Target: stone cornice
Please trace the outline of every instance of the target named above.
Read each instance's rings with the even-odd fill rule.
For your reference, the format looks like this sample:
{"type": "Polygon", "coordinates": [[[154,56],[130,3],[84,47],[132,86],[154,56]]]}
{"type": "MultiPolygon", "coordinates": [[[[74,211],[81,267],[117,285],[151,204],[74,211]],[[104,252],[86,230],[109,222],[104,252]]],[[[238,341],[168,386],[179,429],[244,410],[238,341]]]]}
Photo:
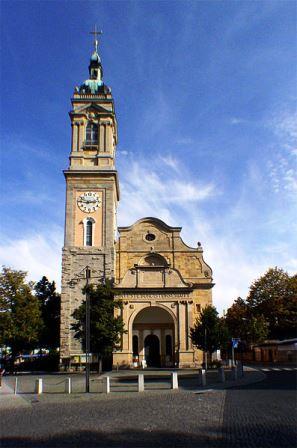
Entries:
{"type": "Polygon", "coordinates": [[[118,174],[117,170],[112,170],[114,169],[108,170],[98,169],[94,170],[86,169],[70,169],[66,170],[63,170],[63,171],[65,178],[73,176],[73,177],[78,176],[92,176],[96,177],[103,176],[103,177],[112,176],[114,177],[116,181],[116,185],[117,199],[119,202],[120,198],[120,190],[119,183],[118,174]]]}
{"type": "Polygon", "coordinates": [[[193,289],[192,287],[182,287],[178,288],[164,287],[162,288],[158,287],[154,288],[150,287],[130,288],[117,287],[115,284],[114,289],[119,292],[133,294],[140,294],[144,293],[151,294],[161,294],[161,293],[165,295],[169,293],[178,295],[181,294],[190,293],[194,290],[193,289]]]}
{"type": "Polygon", "coordinates": [[[212,289],[215,285],[215,283],[211,283],[213,282],[209,283],[205,283],[193,284],[193,289],[212,289]]]}

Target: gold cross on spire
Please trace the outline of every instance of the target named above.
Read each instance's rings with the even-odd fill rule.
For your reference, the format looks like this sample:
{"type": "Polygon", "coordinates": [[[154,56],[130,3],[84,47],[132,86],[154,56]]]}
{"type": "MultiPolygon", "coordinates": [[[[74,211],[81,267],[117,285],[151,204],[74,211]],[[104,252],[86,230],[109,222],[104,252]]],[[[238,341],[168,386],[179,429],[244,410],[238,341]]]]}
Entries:
{"type": "Polygon", "coordinates": [[[98,42],[99,44],[98,37],[99,35],[103,34],[101,30],[99,31],[97,31],[97,27],[95,23],[94,29],[95,30],[89,33],[93,35],[94,35],[94,47],[96,52],[98,52],[98,42]]]}

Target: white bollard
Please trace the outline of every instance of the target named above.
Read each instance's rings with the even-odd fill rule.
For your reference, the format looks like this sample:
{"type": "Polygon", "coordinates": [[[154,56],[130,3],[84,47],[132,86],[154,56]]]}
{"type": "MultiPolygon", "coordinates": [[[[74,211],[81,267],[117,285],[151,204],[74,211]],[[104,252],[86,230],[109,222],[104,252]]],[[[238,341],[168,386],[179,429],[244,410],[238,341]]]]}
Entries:
{"type": "Polygon", "coordinates": [[[144,392],[144,376],[143,374],[139,374],[138,377],[138,392],[144,392]]]}
{"type": "Polygon", "coordinates": [[[65,393],[70,394],[71,394],[72,385],[71,384],[71,378],[69,377],[70,378],[66,378],[65,381],[65,393]]]}
{"type": "Polygon", "coordinates": [[[172,372],[171,375],[171,389],[178,389],[178,377],[177,372],[172,372]]]}
{"type": "Polygon", "coordinates": [[[43,383],[41,378],[37,379],[36,378],[35,389],[35,393],[38,394],[42,394],[43,392],[43,383]]]}
{"type": "Polygon", "coordinates": [[[200,382],[202,386],[206,386],[206,371],[205,369],[201,369],[200,374],[201,381],[200,382]]]}
{"type": "Polygon", "coordinates": [[[220,382],[224,383],[225,381],[225,372],[223,367],[219,367],[218,371],[219,377],[220,382]]]}
{"type": "Polygon", "coordinates": [[[103,392],[107,394],[110,393],[110,376],[109,378],[108,376],[103,378],[103,392]]]}
{"type": "Polygon", "coordinates": [[[18,379],[16,376],[14,386],[14,395],[17,395],[18,379]]]}
{"type": "Polygon", "coordinates": [[[235,380],[236,382],[237,378],[237,367],[235,366],[233,366],[231,370],[232,374],[232,380],[235,380]]]}

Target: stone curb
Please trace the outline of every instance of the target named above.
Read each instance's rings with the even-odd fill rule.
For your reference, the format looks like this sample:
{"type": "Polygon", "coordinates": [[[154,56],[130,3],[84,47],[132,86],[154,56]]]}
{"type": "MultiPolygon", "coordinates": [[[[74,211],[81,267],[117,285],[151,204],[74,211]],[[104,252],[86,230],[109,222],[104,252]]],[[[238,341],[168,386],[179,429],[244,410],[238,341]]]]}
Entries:
{"type": "Polygon", "coordinates": [[[246,376],[240,379],[233,381],[227,381],[224,383],[218,384],[218,383],[211,385],[213,384],[207,384],[204,389],[203,387],[194,390],[188,392],[195,393],[203,393],[212,392],[220,390],[225,390],[233,387],[246,385],[256,383],[263,381],[266,377],[266,375],[262,372],[257,369],[255,369],[250,367],[244,370],[247,371],[252,371],[252,375],[246,376]]]}

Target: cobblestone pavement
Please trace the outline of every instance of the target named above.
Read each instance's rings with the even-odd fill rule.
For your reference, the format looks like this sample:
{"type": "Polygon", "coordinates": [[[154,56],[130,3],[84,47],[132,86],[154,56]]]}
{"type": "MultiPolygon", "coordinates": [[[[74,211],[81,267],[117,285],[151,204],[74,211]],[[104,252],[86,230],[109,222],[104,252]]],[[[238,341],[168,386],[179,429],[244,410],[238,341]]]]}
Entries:
{"type": "Polygon", "coordinates": [[[229,448],[238,447],[244,448],[244,447],[267,448],[273,447],[278,448],[285,447],[297,447],[296,419],[297,415],[296,410],[296,372],[293,370],[286,370],[282,368],[265,368],[267,378],[261,382],[240,387],[235,387],[227,390],[225,399],[223,425],[223,434],[224,446],[229,448]]]}
{"type": "Polygon", "coordinates": [[[3,397],[1,415],[2,448],[9,447],[87,447],[129,447],[133,448],[160,447],[216,447],[221,448],[250,447],[261,448],[296,447],[295,419],[296,415],[296,397],[295,392],[296,376],[294,371],[274,371],[266,373],[266,380],[254,384],[237,386],[227,390],[214,390],[210,392],[198,393],[187,391],[147,391],[141,394],[121,392],[108,395],[100,394],[75,394],[71,395],[47,394],[37,397],[31,394],[3,397]]]}

